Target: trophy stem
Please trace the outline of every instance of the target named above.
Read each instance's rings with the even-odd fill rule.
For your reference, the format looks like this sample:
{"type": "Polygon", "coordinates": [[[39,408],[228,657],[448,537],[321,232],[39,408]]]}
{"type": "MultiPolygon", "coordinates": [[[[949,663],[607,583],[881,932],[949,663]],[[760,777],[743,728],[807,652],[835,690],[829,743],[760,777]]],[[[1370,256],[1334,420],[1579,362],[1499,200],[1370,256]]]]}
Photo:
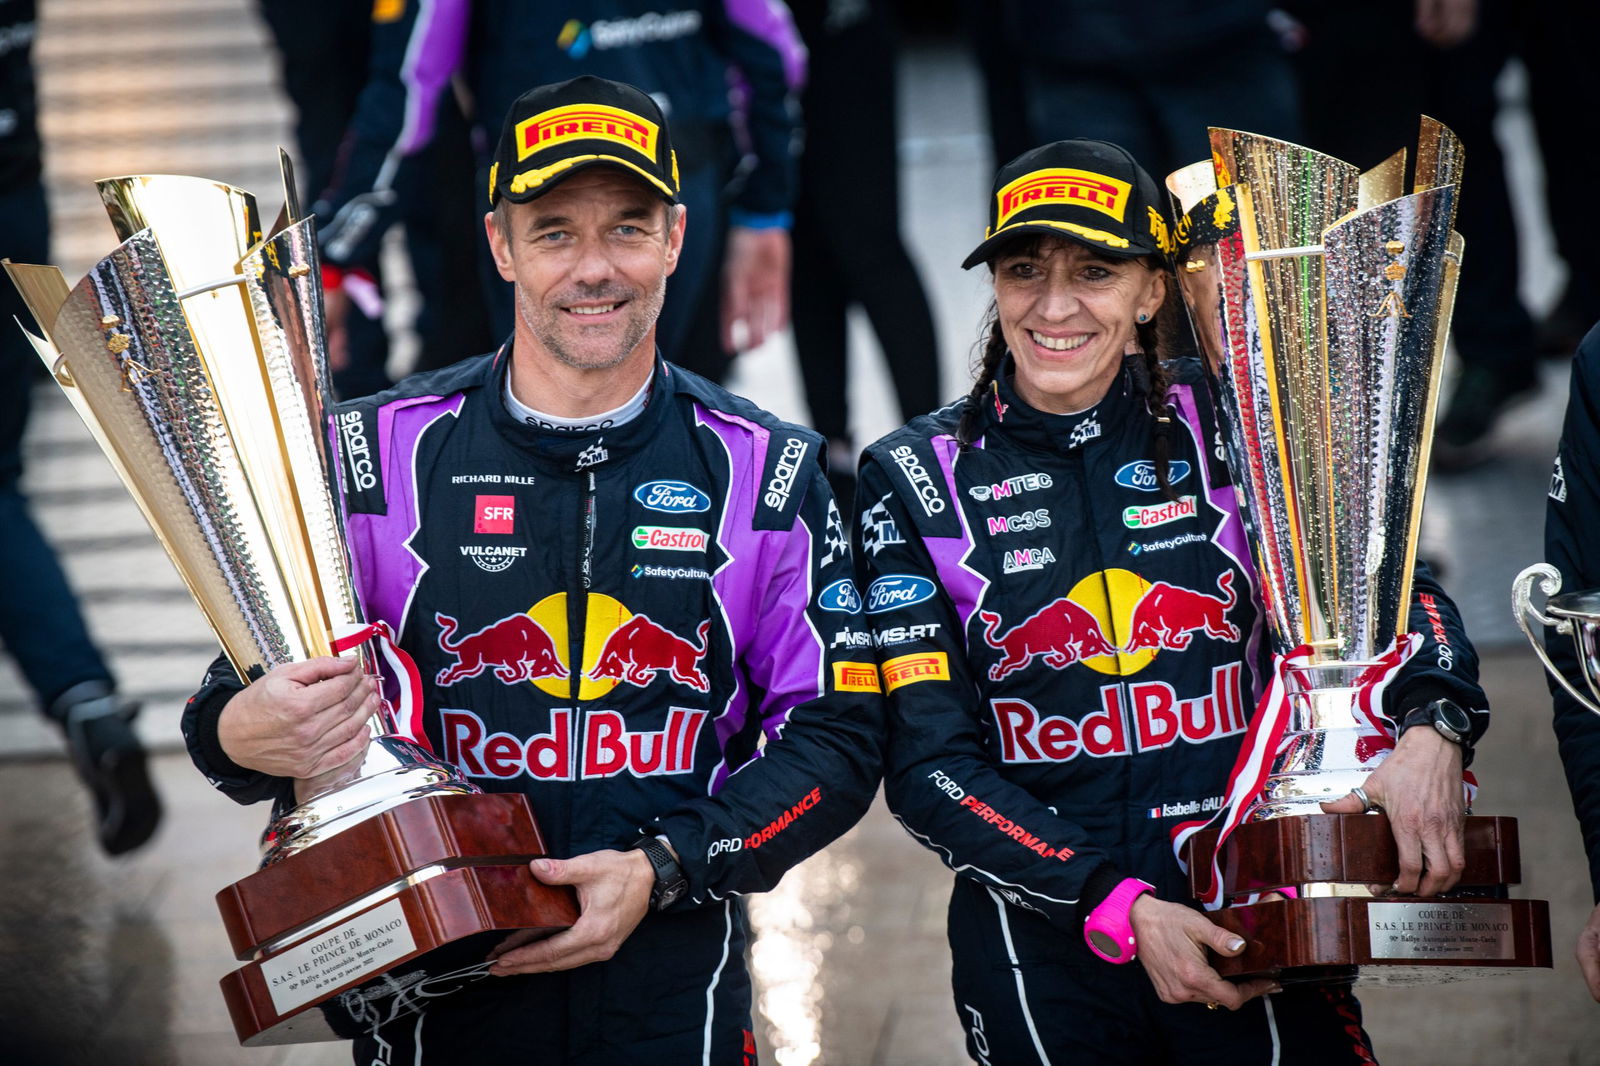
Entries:
{"type": "Polygon", "coordinates": [[[1375,664],[1368,662],[1330,661],[1288,671],[1290,718],[1259,800],[1247,818],[1251,821],[1322,813],[1320,803],[1342,797],[1361,784],[1391,750],[1392,742],[1373,717],[1361,708],[1359,677],[1375,664]]]}

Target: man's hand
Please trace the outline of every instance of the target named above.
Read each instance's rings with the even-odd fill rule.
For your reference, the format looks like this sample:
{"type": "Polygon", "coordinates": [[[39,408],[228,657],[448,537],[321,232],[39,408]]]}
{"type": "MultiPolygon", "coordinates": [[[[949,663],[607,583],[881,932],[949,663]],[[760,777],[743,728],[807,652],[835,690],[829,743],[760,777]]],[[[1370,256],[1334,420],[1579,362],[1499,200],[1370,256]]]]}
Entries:
{"type": "Polygon", "coordinates": [[[1416,0],[1414,25],[1417,32],[1426,42],[1440,48],[1451,48],[1465,41],[1475,31],[1477,18],[1477,0],[1416,0]]]}
{"type": "Polygon", "coordinates": [[[755,348],[788,325],[791,247],[789,232],[779,227],[756,229],[734,225],[728,231],[724,268],[721,325],[722,344],[728,355],[755,348]]]}
{"type": "Polygon", "coordinates": [[[350,298],[342,284],[335,287],[324,287],[324,321],[329,371],[342,371],[348,369],[350,364],[347,321],[349,316],[350,298]]]}
{"type": "Polygon", "coordinates": [[[536,859],[529,865],[536,878],[546,884],[575,886],[580,908],[580,918],[571,928],[536,943],[525,944],[525,937],[515,934],[500,943],[491,954],[491,976],[563,970],[610,959],[646,914],[656,873],[644,852],[606,850],[583,854],[566,860],[536,859]]]}
{"type": "Polygon", "coordinates": [[[1234,956],[1245,949],[1245,941],[1193,909],[1145,894],[1138,897],[1129,912],[1137,943],[1138,955],[1161,1001],[1168,1003],[1200,1002],[1237,1010],[1254,997],[1279,990],[1275,982],[1266,978],[1236,983],[1221,978],[1206,961],[1205,948],[1226,956],[1234,956]]]}
{"type": "MultiPolygon", "coordinates": [[[[1388,817],[1398,848],[1400,873],[1390,891],[1399,895],[1435,896],[1456,886],[1464,867],[1464,796],[1461,748],[1430,727],[1418,726],[1407,730],[1393,751],[1362,785],[1370,800],[1382,807],[1388,817]]],[[[1360,798],[1352,794],[1321,805],[1326,813],[1362,813],[1360,798]]]]}
{"type": "Polygon", "coordinates": [[[354,762],[364,754],[370,736],[365,723],[380,707],[374,682],[361,673],[358,660],[330,657],[280,664],[226,702],[218,722],[218,739],[225,753],[240,766],[274,776],[302,779],[316,778],[354,762]]]}
{"type": "Polygon", "coordinates": [[[1577,940],[1575,955],[1592,998],[1600,1003],[1600,905],[1597,905],[1590,915],[1577,940]]]}

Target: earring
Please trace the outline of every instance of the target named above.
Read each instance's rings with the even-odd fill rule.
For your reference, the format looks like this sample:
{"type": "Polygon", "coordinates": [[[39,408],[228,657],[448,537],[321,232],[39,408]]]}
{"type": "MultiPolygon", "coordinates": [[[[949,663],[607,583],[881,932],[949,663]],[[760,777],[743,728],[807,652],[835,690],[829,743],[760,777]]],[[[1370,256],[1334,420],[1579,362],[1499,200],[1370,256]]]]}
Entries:
{"type": "Polygon", "coordinates": [[[1137,317],[1137,321],[1142,324],[1148,322],[1150,318],[1150,315],[1146,313],[1140,313],[1137,317]]]}

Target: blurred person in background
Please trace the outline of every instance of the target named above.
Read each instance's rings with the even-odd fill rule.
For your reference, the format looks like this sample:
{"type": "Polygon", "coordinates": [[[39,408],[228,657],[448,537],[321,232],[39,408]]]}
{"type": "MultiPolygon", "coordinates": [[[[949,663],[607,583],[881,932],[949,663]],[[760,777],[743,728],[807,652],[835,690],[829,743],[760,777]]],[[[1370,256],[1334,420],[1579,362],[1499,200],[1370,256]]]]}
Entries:
{"type": "MultiPolygon", "coordinates": [[[[45,716],[62,730],[76,770],[92,794],[100,846],[110,855],[122,854],[146,843],[158,826],[162,808],[148,778],[145,751],[131,724],[140,706],[117,695],[112,672],[91,637],[61,566],[33,520],[23,491],[23,440],[39,359],[17,323],[32,320],[9,278],[0,278],[0,642],[13,657],[45,716]]],[[[36,30],[35,0],[0,0],[0,257],[31,264],[49,262],[49,215],[43,186],[36,88],[30,52],[36,30]]]]}
{"type": "MultiPolygon", "coordinates": [[[[856,554],[890,710],[884,798],[906,828],[956,872],[948,911],[955,1002],[971,1057],[983,1063],[1371,1064],[1372,1050],[1349,986],[1221,980],[1205,952],[1236,955],[1245,944],[1196,910],[1170,835],[1192,812],[1217,810],[1270,665],[1250,552],[1229,471],[1212,448],[1220,429],[1197,360],[1167,361],[1170,332],[1179,327],[1165,194],[1124,149],[1104,142],[1070,139],[1029,151],[997,172],[985,238],[962,265],[989,267],[994,295],[981,370],[967,398],[914,421],[867,449],[859,474],[856,554]]],[[[1381,713],[1394,748],[1361,787],[1390,816],[1401,858],[1395,893],[1432,895],[1453,887],[1463,867],[1464,765],[1488,723],[1475,657],[1454,606],[1419,563],[1410,621],[1421,642],[1384,690],[1381,713]],[[1441,712],[1463,723],[1453,742],[1432,726],[1441,712]]],[[[1360,813],[1355,793],[1323,806],[1331,813],[1360,813]]]]}
{"type": "Polygon", "coordinates": [[[1455,226],[1467,241],[1451,336],[1460,361],[1460,372],[1439,419],[1433,454],[1441,469],[1460,469],[1486,458],[1485,439],[1509,404],[1538,390],[1535,326],[1519,294],[1520,255],[1503,155],[1493,129],[1498,111],[1497,81],[1515,47],[1513,5],[1507,0],[1293,0],[1285,5],[1304,26],[1304,46],[1296,55],[1305,107],[1308,146],[1368,170],[1402,146],[1416,143],[1418,114],[1430,115],[1453,129],[1465,147],[1468,170],[1455,226]]]}
{"type": "MultiPolygon", "coordinates": [[[[420,344],[413,369],[432,370],[488,348],[494,343],[475,266],[477,251],[474,235],[475,167],[466,121],[453,92],[441,91],[436,102],[430,139],[395,185],[395,213],[405,231],[404,249],[419,301],[413,325],[420,344]]],[[[397,20],[407,0],[259,0],[261,13],[279,49],[283,87],[295,110],[295,135],[300,165],[296,175],[303,204],[310,204],[328,188],[346,147],[346,136],[367,76],[374,29],[397,20]]],[[[388,290],[377,256],[347,272],[331,265],[326,271],[333,385],[338,396],[353,397],[377,392],[391,384],[387,367],[391,347],[384,323],[388,290]]]]}
{"type": "MultiPolygon", "coordinates": [[[[325,261],[341,269],[372,263],[381,235],[397,214],[397,183],[432,135],[430,115],[452,77],[459,74],[472,101],[471,120],[481,136],[529,85],[587,73],[636,85],[653,96],[673,123],[684,204],[695,222],[669,289],[658,335],[664,356],[717,381],[725,377],[733,352],[755,347],[787,325],[797,118],[794,96],[804,77],[804,52],[782,0],[687,0],[667,11],[652,0],[588,0],[565,8],[528,0],[379,0],[374,9],[392,17],[375,19],[370,69],[328,193],[316,204],[325,261]]],[[[513,318],[510,292],[481,251],[477,264],[453,263],[454,270],[483,269],[493,330],[509,332],[513,318]]],[[[490,181],[484,160],[479,186],[490,181]]]]}
{"type": "Polygon", "coordinates": [[[1210,157],[1207,127],[1234,128],[1297,142],[1302,130],[1293,68],[1269,17],[1273,0],[1129,0],[1113,4],[1097,0],[1009,0],[1006,55],[1020,70],[1031,145],[1066,138],[1101,139],[1121,144],[1161,178],[1184,165],[1210,157]]]}
{"type": "Polygon", "coordinates": [[[884,0],[789,0],[797,26],[808,51],[810,72],[801,103],[806,125],[795,218],[791,295],[794,335],[812,426],[829,440],[831,481],[842,512],[853,513],[855,457],[850,431],[848,310],[858,305],[866,312],[885,359],[903,420],[935,407],[941,397],[938,350],[930,305],[899,232],[900,211],[895,46],[884,0]]]}
{"type": "MultiPolygon", "coordinates": [[[[1569,400],[1548,494],[1545,531],[1545,558],[1562,576],[1561,592],[1565,594],[1600,588],[1600,545],[1594,533],[1600,521],[1600,330],[1593,329],[1580,344],[1572,368],[1569,400]]],[[[1546,676],[1554,701],[1554,729],[1589,865],[1596,905],[1576,940],[1575,954],[1590,994],[1600,1002],[1600,717],[1574,698],[1553,677],[1546,676]]],[[[1547,653],[1569,683],[1582,692],[1589,690],[1571,636],[1549,629],[1545,635],[1547,653]]]]}

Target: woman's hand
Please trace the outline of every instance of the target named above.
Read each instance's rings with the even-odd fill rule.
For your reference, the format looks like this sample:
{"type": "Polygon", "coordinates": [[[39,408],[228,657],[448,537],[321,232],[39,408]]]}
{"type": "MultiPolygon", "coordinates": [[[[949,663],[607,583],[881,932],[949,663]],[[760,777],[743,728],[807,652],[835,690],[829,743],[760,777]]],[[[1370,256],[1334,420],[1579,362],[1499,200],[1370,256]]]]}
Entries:
{"type": "Polygon", "coordinates": [[[1275,980],[1258,979],[1236,983],[1224,979],[1206,962],[1207,948],[1225,956],[1235,956],[1245,949],[1245,940],[1213,923],[1198,911],[1145,894],[1138,897],[1128,914],[1137,940],[1138,956],[1163,1003],[1201,1002],[1237,1010],[1254,997],[1280,990],[1275,980]]]}

